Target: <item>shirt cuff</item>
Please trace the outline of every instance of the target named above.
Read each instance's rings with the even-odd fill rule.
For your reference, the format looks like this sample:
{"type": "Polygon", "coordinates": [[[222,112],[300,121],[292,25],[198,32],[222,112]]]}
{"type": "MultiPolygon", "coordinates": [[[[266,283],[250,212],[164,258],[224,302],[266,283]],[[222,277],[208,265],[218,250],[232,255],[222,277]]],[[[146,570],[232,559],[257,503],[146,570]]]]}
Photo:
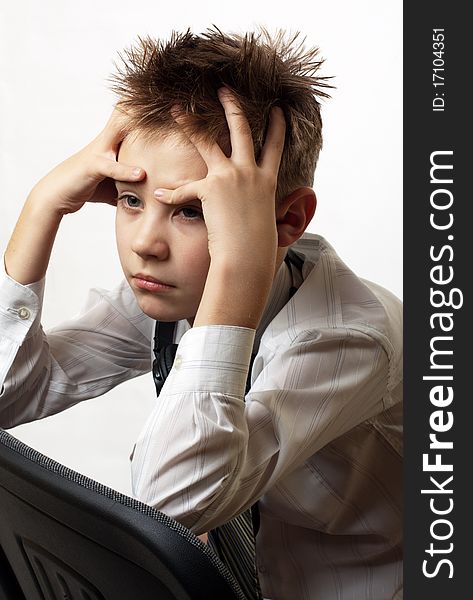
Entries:
{"type": "Polygon", "coordinates": [[[26,338],[35,333],[40,325],[41,311],[44,293],[45,283],[45,276],[40,281],[25,285],[19,283],[8,275],[6,271],[5,264],[3,259],[0,274],[0,330],[3,336],[20,346],[26,338]]]}
{"type": "Polygon", "coordinates": [[[161,393],[170,394],[194,391],[199,392],[214,392],[244,398],[247,377],[256,330],[243,327],[224,325],[207,325],[193,328],[184,333],[179,343],[172,369],[161,393]]]}

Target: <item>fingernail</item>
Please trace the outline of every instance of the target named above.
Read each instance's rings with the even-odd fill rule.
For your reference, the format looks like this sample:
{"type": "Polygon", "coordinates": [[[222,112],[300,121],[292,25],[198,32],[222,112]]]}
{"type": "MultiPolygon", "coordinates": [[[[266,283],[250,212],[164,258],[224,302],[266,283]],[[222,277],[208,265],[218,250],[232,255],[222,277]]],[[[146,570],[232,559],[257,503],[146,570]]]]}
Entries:
{"type": "Polygon", "coordinates": [[[142,171],[142,169],[138,167],[132,170],[132,175],[135,177],[137,177],[141,175],[142,171]]]}
{"type": "Polygon", "coordinates": [[[161,189],[156,189],[154,192],[154,196],[158,198],[162,198],[164,195],[164,191],[161,189]]]}

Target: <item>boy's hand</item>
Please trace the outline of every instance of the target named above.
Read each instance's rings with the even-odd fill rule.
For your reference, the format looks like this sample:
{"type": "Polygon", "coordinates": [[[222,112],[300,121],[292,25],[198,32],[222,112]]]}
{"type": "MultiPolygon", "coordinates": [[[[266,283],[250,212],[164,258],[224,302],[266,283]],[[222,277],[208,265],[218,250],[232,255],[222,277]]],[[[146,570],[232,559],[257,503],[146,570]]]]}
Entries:
{"type": "Polygon", "coordinates": [[[7,274],[19,283],[25,285],[39,281],[45,276],[53,246],[63,215],[77,211],[88,201],[93,200],[94,193],[100,193],[96,200],[113,203],[116,193],[115,187],[110,178],[126,181],[137,181],[146,177],[143,169],[134,171],[134,167],[119,164],[116,160],[118,149],[124,135],[125,115],[116,108],[104,129],[88,146],[56,167],[37,184],[30,193],[24,205],[6,250],[4,258],[7,274]]]}
{"type": "Polygon", "coordinates": [[[58,214],[62,215],[77,212],[87,201],[95,201],[113,204],[116,194],[116,190],[112,180],[117,180],[130,182],[139,181],[145,177],[145,171],[141,168],[122,164],[117,162],[117,153],[124,136],[123,132],[127,117],[117,109],[115,109],[102,132],[87,146],[57,166],[36,185],[30,194],[30,199],[45,202],[58,214]]]}
{"type": "MultiPolygon", "coordinates": [[[[208,233],[209,252],[212,260],[220,263],[228,261],[258,268],[258,262],[267,269],[274,261],[277,247],[277,236],[275,212],[275,196],[277,177],[285,139],[285,122],[282,110],[277,107],[272,109],[268,131],[259,164],[255,159],[250,127],[233,96],[227,89],[219,89],[219,98],[224,108],[230,132],[232,152],[228,158],[217,143],[209,146],[192,135],[187,135],[209,168],[205,179],[192,182],[173,190],[157,189],[154,195],[162,201],[172,204],[180,204],[196,198],[201,199],[204,218],[208,233]]],[[[185,131],[186,116],[178,113],[175,118],[185,131]]]]}
{"type": "MultiPolygon", "coordinates": [[[[193,327],[208,325],[232,325],[256,329],[263,313],[275,273],[278,243],[276,222],[275,197],[277,177],[285,139],[285,122],[282,109],[272,108],[269,127],[258,164],[255,159],[250,127],[229,90],[220,89],[219,98],[224,108],[229,128],[232,152],[228,159],[217,143],[209,146],[192,135],[188,136],[206,163],[209,172],[204,179],[192,182],[173,190],[158,189],[154,192],[158,199],[171,204],[180,204],[196,198],[200,198],[208,236],[208,245],[211,261],[203,294],[193,323],[193,327]]],[[[176,119],[185,132],[185,116],[179,114],[176,119]]]]}

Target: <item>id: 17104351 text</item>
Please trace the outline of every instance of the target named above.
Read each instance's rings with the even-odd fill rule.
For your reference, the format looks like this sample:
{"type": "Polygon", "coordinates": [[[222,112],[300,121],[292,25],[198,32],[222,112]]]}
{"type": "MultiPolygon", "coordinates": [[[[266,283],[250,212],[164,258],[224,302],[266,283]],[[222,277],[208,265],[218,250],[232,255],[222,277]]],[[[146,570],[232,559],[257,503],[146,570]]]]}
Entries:
{"type": "Polygon", "coordinates": [[[444,58],[445,50],[445,30],[442,28],[438,29],[433,29],[432,38],[432,50],[433,54],[432,63],[432,75],[433,91],[432,110],[435,112],[443,112],[445,109],[446,98],[445,100],[445,62],[444,58]]]}

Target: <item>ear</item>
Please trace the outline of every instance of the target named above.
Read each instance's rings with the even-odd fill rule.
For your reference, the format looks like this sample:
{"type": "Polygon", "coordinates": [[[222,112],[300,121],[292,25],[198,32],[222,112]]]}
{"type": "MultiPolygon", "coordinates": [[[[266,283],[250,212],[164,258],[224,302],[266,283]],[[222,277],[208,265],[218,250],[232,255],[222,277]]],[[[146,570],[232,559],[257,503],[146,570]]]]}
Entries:
{"type": "Polygon", "coordinates": [[[287,247],[300,238],[314,216],[317,202],[315,193],[313,189],[308,187],[301,187],[294,191],[280,202],[276,209],[276,223],[278,234],[278,247],[287,247]]]}

